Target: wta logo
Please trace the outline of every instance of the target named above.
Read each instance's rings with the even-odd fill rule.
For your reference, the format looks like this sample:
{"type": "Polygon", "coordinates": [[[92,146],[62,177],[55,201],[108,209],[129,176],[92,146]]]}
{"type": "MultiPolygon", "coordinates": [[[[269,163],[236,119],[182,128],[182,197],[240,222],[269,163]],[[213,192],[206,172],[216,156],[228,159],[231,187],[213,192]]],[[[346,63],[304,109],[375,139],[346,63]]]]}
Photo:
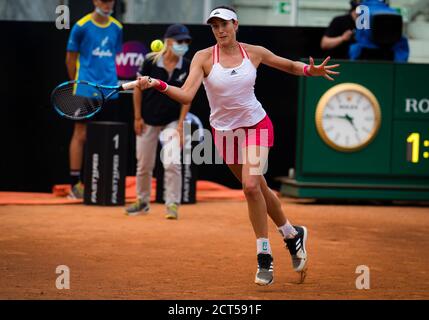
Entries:
{"type": "Polygon", "coordinates": [[[143,43],[136,41],[131,41],[123,44],[122,52],[116,55],[116,66],[118,77],[124,79],[134,79],[136,76],[138,70],[144,61],[144,57],[149,51],[143,43]]]}

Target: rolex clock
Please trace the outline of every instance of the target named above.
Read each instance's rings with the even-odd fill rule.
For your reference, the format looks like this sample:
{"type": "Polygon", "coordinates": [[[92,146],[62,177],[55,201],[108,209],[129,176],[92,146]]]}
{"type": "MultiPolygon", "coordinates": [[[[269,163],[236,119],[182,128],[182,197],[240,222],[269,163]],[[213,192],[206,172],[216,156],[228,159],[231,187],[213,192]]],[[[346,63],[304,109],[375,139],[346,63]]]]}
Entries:
{"type": "Polygon", "coordinates": [[[330,147],[341,152],[354,152],[365,148],[376,136],[381,124],[381,115],[379,103],[373,93],[363,86],[355,83],[342,83],[331,88],[323,94],[318,103],[316,110],[316,125],[317,131],[321,139],[330,147]]]}
{"type": "Polygon", "coordinates": [[[297,114],[296,147],[296,156],[293,168],[288,177],[283,177],[281,191],[284,195],[302,198],[322,199],[429,200],[429,64],[422,64],[364,61],[349,61],[341,60],[341,75],[336,78],[334,83],[315,77],[300,77],[297,114]]]}

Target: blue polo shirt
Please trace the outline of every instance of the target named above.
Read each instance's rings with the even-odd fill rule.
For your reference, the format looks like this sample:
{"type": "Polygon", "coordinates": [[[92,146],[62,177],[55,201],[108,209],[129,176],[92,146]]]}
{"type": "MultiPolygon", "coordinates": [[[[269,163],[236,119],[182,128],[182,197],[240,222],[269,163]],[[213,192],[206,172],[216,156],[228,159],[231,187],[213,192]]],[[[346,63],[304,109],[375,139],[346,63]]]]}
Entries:
{"type": "MultiPolygon", "coordinates": [[[[67,46],[67,51],[79,53],[77,61],[76,72],[76,80],[83,80],[103,85],[116,86],[118,83],[115,60],[116,54],[122,50],[122,24],[112,17],[109,17],[109,22],[103,25],[101,25],[92,19],[92,14],[88,14],[77,22],[73,27],[70,34],[67,46]]],[[[79,88],[77,88],[77,94],[88,95],[87,93],[79,92],[79,88]]]]}

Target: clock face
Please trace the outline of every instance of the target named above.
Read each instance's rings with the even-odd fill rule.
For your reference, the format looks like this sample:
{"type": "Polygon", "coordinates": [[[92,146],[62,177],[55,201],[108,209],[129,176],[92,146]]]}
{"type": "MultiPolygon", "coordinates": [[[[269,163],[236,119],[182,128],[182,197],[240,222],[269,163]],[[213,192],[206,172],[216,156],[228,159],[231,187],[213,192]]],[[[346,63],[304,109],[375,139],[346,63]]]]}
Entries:
{"type": "Polygon", "coordinates": [[[375,138],[381,122],[381,116],[378,102],[374,95],[367,89],[361,85],[350,83],[345,83],[336,86],[327,91],[319,101],[316,112],[316,124],[317,130],[323,141],[336,150],[347,152],[360,150],[370,143],[375,138]]]}

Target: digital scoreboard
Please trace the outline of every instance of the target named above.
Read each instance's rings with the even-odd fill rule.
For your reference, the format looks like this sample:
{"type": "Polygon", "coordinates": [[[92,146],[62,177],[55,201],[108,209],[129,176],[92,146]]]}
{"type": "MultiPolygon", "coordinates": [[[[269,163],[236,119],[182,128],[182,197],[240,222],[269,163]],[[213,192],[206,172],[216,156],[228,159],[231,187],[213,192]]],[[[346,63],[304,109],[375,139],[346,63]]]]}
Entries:
{"type": "Polygon", "coordinates": [[[429,65],[421,64],[399,64],[387,62],[366,62],[336,61],[341,64],[340,74],[333,83],[321,78],[304,77],[300,78],[296,155],[295,165],[289,177],[282,179],[282,193],[291,196],[307,198],[329,198],[405,200],[429,200],[429,65]]]}

